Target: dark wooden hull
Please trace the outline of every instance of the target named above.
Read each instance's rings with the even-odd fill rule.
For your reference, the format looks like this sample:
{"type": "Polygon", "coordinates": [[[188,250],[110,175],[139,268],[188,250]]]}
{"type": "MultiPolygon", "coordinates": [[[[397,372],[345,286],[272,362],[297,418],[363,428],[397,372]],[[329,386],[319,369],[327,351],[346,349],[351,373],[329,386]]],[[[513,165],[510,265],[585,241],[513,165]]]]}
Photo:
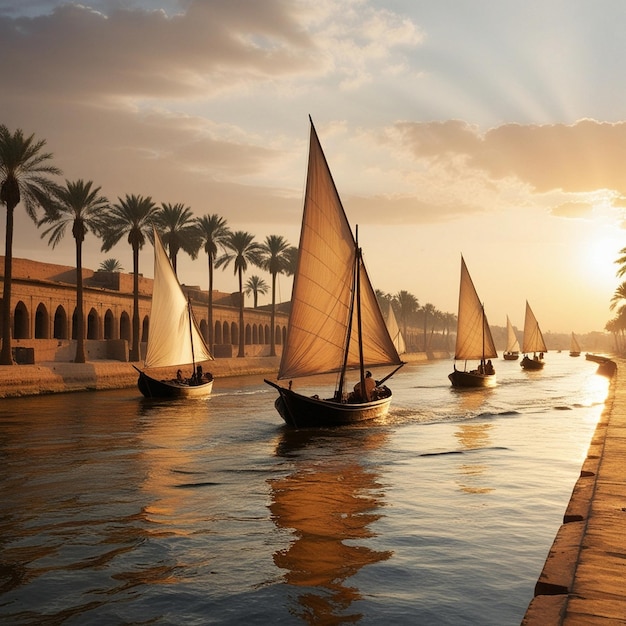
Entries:
{"type": "Polygon", "coordinates": [[[371,402],[359,403],[337,402],[332,399],[305,396],[283,387],[266,379],[265,382],[276,389],[280,393],[275,402],[275,407],[287,425],[299,428],[322,427],[332,427],[352,424],[384,417],[388,412],[392,396],[391,391],[386,387],[381,388],[384,396],[371,402]]]}
{"type": "Polygon", "coordinates": [[[495,386],[496,382],[496,374],[481,374],[477,372],[470,372],[457,370],[455,369],[448,377],[453,387],[472,388],[482,388],[495,386]]]}
{"type": "Polygon", "coordinates": [[[571,356],[569,357],[578,357],[582,354],[580,352],[576,351],[570,351],[569,355],[571,356]]]}
{"type": "Polygon", "coordinates": [[[139,370],[138,387],[140,392],[147,398],[200,398],[209,396],[212,391],[213,379],[198,385],[190,385],[186,383],[180,383],[174,380],[158,380],[139,370]]]}
{"type": "Polygon", "coordinates": [[[532,359],[525,355],[520,364],[523,369],[533,371],[539,370],[543,369],[544,365],[544,361],[540,359],[541,360],[532,359]]]}
{"type": "Polygon", "coordinates": [[[517,352],[504,352],[503,355],[503,359],[506,360],[518,360],[519,358],[519,353],[517,352]]]}

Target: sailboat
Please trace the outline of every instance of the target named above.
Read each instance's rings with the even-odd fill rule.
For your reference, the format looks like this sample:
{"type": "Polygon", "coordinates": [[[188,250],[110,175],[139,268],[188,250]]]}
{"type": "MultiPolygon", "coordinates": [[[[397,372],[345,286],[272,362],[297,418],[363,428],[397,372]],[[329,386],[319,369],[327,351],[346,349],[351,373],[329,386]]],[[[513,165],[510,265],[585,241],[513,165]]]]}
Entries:
{"type": "Polygon", "coordinates": [[[400,330],[392,305],[390,302],[386,322],[387,328],[398,353],[400,355],[406,353],[406,346],[404,338],[400,330]]]}
{"type": "Polygon", "coordinates": [[[334,393],[326,399],[298,393],[292,389],[292,379],[286,387],[266,379],[267,383],[280,393],[274,404],[277,411],[288,425],[298,427],[337,426],[383,417],[388,411],[392,397],[392,391],[384,384],[403,364],[391,338],[364,265],[358,238],[353,235],[311,118],[310,123],[310,138],[307,179],[296,272],[294,277],[287,334],[278,371],[277,381],[332,372],[338,374],[334,393]],[[376,382],[367,367],[396,365],[389,375],[376,382]],[[348,369],[358,369],[359,377],[355,390],[347,390],[347,373],[348,369]]]}
{"type": "Polygon", "coordinates": [[[571,338],[570,349],[570,353],[569,353],[571,357],[579,357],[581,353],[581,350],[577,340],[574,333],[572,331],[571,338]]]}
{"type": "Polygon", "coordinates": [[[544,362],[543,357],[547,349],[543,336],[536,318],[527,300],[526,305],[524,329],[522,348],[524,356],[520,363],[521,367],[527,370],[538,370],[544,368],[544,362]],[[534,354],[532,359],[527,355],[532,352],[534,354]]]}
{"type": "Polygon", "coordinates": [[[491,360],[498,356],[484,309],[479,299],[463,257],[461,257],[461,271],[454,370],[448,377],[454,387],[486,387],[496,385],[496,376],[491,360]],[[456,369],[456,360],[464,360],[467,367],[467,360],[479,360],[479,365],[477,369],[469,371],[456,369]]]}
{"type": "Polygon", "coordinates": [[[155,229],[154,234],[154,280],[151,307],[149,333],[143,371],[136,368],[139,373],[138,388],[145,397],[152,398],[183,397],[202,397],[207,396],[212,392],[213,378],[210,373],[202,374],[202,367],[195,364],[214,359],[201,334],[193,315],[190,304],[183,292],[158,234],[155,229]],[[180,378],[157,378],[152,371],[153,368],[172,368],[176,366],[191,366],[191,377],[182,377],[182,370],[179,370],[180,378]]]}
{"type": "Polygon", "coordinates": [[[507,314],[507,343],[506,348],[503,354],[503,358],[506,360],[516,360],[519,358],[519,354],[520,348],[518,340],[513,327],[507,314]]]}

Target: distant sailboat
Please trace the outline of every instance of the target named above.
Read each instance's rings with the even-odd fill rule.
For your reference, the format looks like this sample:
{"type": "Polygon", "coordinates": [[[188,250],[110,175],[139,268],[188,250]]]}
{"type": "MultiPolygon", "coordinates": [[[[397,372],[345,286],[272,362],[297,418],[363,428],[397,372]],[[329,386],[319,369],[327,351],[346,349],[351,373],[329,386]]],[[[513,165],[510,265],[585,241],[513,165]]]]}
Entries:
{"type": "Polygon", "coordinates": [[[457,328],[455,355],[455,360],[464,360],[466,365],[468,360],[479,360],[478,369],[469,371],[456,370],[456,362],[453,371],[448,377],[454,387],[484,387],[496,385],[496,375],[490,360],[498,356],[483,306],[479,299],[463,258],[461,256],[461,271],[457,328]]]}
{"type": "Polygon", "coordinates": [[[406,346],[405,341],[398,325],[396,317],[390,302],[388,313],[386,319],[386,323],[389,333],[399,355],[406,353],[406,346]]]}
{"type": "Polygon", "coordinates": [[[208,373],[196,378],[196,364],[213,358],[197,326],[191,310],[191,306],[181,288],[159,236],[155,229],[154,234],[154,278],[147,349],[143,371],[136,368],[139,372],[138,387],[142,394],[148,398],[185,397],[199,397],[208,396],[212,391],[213,377],[208,373]],[[152,368],[169,368],[190,365],[193,376],[189,378],[173,379],[157,378],[152,368]]]}
{"type": "Polygon", "coordinates": [[[288,329],[277,376],[278,380],[334,372],[339,373],[333,396],[325,399],[293,392],[291,382],[285,387],[265,379],[279,394],[274,406],[288,425],[298,427],[337,426],[381,417],[387,414],[393,393],[383,383],[403,365],[391,338],[363,262],[361,251],[348,221],[315,129],[311,120],[307,181],[296,271],[293,282],[288,329]],[[397,365],[393,372],[376,382],[365,367],[397,365]],[[346,390],[346,373],[349,368],[358,371],[358,391],[346,390]]]}
{"type": "Polygon", "coordinates": [[[572,332],[571,336],[570,351],[570,356],[572,357],[576,357],[580,356],[581,352],[581,350],[578,342],[576,338],[574,333],[572,332]]]}
{"type": "Polygon", "coordinates": [[[506,360],[517,360],[519,357],[520,346],[516,335],[513,327],[507,314],[507,343],[506,348],[503,354],[503,358],[506,360]]]}
{"type": "Polygon", "coordinates": [[[547,349],[541,330],[527,300],[526,305],[524,331],[522,346],[524,356],[520,364],[522,368],[529,370],[538,370],[544,368],[544,362],[543,357],[547,349]],[[532,359],[528,356],[529,352],[534,354],[532,359]]]}

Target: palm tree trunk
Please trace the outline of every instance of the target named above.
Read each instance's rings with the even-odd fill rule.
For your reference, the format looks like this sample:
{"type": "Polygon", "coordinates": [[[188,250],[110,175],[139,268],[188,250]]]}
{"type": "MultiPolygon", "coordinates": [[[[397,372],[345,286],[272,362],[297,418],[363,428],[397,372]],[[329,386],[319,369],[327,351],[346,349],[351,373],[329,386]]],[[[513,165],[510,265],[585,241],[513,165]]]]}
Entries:
{"type": "Polygon", "coordinates": [[[7,203],[5,246],[4,278],[3,289],[2,316],[2,349],[0,353],[0,365],[13,365],[11,345],[11,296],[12,274],[12,244],[14,224],[14,209],[16,205],[12,203],[7,203]]]}
{"type": "Polygon", "coordinates": [[[244,306],[243,283],[243,273],[240,267],[238,271],[239,281],[240,307],[239,322],[239,348],[238,357],[245,357],[244,340],[244,306]]]}
{"type": "Polygon", "coordinates": [[[207,337],[209,350],[213,355],[213,343],[214,339],[213,318],[213,267],[212,258],[209,254],[208,259],[209,288],[208,299],[208,335],[207,337]]]}
{"type": "Polygon", "coordinates": [[[76,263],[77,301],[76,319],[77,323],[77,343],[75,359],[75,363],[85,363],[86,359],[85,352],[85,336],[84,321],[83,298],[82,256],[82,245],[80,241],[76,239],[76,263]]]}
{"type": "Polygon", "coordinates": [[[133,243],[133,304],[132,337],[132,347],[130,353],[130,361],[140,361],[139,348],[139,331],[140,327],[139,312],[139,274],[138,270],[139,260],[139,246],[133,243]]]}
{"type": "Polygon", "coordinates": [[[275,304],[276,282],[276,274],[274,271],[272,274],[272,299],[271,318],[270,341],[270,356],[276,356],[275,341],[275,304]]]}

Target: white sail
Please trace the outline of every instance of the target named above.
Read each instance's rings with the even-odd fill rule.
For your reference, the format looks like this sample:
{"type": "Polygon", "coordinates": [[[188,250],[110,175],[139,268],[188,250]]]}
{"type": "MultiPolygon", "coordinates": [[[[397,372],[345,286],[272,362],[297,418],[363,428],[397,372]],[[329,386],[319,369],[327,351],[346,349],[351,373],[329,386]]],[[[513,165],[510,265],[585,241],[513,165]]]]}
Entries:
{"type": "Polygon", "coordinates": [[[397,320],[392,306],[390,302],[386,322],[387,328],[394,344],[399,355],[406,352],[406,345],[402,334],[398,325],[397,320]]]}
{"type": "Polygon", "coordinates": [[[526,353],[547,352],[547,348],[545,344],[543,336],[538,323],[527,300],[526,302],[525,321],[524,325],[523,346],[523,352],[526,353]]]}
{"type": "Polygon", "coordinates": [[[159,236],[154,230],[154,279],[147,350],[144,366],[148,368],[190,364],[213,359],[190,311],[190,307],[177,279],[159,236]]]}
{"type": "Polygon", "coordinates": [[[575,353],[580,353],[581,349],[579,344],[576,338],[574,333],[572,331],[571,337],[570,348],[570,352],[575,353]]]}
{"type": "Polygon", "coordinates": [[[461,257],[461,271],[455,356],[455,360],[478,360],[496,358],[497,353],[482,303],[479,299],[463,258],[461,257]]]}
{"type": "Polygon", "coordinates": [[[507,314],[507,343],[506,347],[505,352],[520,352],[520,347],[519,342],[516,335],[513,327],[507,314]]]}
{"type": "Polygon", "coordinates": [[[307,181],[297,267],[293,285],[288,330],[278,374],[279,379],[304,376],[341,370],[345,359],[346,347],[348,343],[347,367],[359,367],[358,337],[355,306],[351,323],[350,316],[356,276],[360,276],[360,292],[362,323],[363,359],[367,366],[401,363],[388,331],[373,289],[361,260],[357,269],[357,246],[313,125],[311,126],[307,181]]]}

